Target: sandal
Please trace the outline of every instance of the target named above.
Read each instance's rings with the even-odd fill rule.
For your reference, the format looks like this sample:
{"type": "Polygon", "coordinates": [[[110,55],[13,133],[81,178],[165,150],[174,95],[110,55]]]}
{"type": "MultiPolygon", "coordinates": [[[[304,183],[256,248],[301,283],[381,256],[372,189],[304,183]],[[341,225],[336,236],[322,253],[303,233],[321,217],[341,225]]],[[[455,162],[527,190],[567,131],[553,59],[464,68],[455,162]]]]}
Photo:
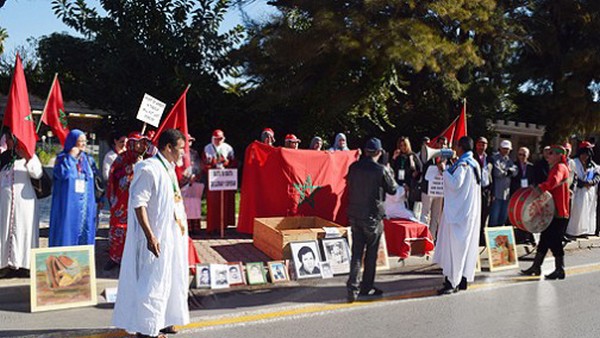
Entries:
{"type": "Polygon", "coordinates": [[[174,325],[170,325],[160,330],[161,333],[168,334],[177,334],[178,332],[175,328],[175,326],[174,325]]]}

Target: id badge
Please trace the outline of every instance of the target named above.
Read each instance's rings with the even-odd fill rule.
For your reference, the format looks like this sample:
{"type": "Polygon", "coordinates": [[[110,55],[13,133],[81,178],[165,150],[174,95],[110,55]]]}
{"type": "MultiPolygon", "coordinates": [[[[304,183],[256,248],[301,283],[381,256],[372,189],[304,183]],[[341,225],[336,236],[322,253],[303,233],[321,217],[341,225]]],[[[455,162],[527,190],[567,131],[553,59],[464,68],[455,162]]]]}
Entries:
{"type": "Polygon", "coordinates": [[[404,169],[400,169],[398,170],[398,174],[397,176],[398,180],[404,180],[405,178],[405,171],[404,169]]]}
{"type": "Polygon", "coordinates": [[[4,173],[3,173],[0,178],[0,185],[2,188],[7,187],[8,187],[11,185],[11,181],[10,172],[8,171],[4,173]]]}
{"type": "Polygon", "coordinates": [[[521,187],[524,188],[528,187],[529,186],[528,181],[528,179],[524,178],[525,179],[521,179],[521,187]]]}
{"type": "Polygon", "coordinates": [[[175,219],[179,221],[183,221],[186,219],[186,215],[184,206],[182,202],[178,202],[176,203],[175,204],[175,219]]]}
{"type": "Polygon", "coordinates": [[[76,179],[75,184],[75,192],[78,193],[85,193],[85,180],[83,179],[76,179]]]}

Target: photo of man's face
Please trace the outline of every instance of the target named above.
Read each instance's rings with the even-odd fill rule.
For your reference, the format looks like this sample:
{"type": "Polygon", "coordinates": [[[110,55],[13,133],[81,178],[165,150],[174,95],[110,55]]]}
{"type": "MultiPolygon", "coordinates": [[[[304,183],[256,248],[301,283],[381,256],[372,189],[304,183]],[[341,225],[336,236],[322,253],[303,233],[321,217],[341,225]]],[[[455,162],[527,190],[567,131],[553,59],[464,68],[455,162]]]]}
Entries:
{"type": "Polygon", "coordinates": [[[239,270],[237,267],[230,267],[229,270],[229,276],[232,281],[236,281],[240,279],[240,275],[239,270]]]}
{"type": "Polygon", "coordinates": [[[312,272],[315,266],[315,258],[313,253],[312,252],[311,250],[303,255],[302,256],[302,265],[307,271],[312,272]]]}

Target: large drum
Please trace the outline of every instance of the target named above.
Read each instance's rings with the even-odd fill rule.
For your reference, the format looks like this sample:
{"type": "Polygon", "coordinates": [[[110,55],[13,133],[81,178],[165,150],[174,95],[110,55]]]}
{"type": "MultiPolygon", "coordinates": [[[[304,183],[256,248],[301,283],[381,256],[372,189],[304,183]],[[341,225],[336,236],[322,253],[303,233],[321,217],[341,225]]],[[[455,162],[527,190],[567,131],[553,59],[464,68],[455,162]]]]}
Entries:
{"type": "Polygon", "coordinates": [[[547,228],[551,222],[555,212],[554,202],[551,194],[532,187],[518,189],[510,199],[508,212],[511,223],[519,229],[533,233],[537,233],[541,232],[547,228]]]}

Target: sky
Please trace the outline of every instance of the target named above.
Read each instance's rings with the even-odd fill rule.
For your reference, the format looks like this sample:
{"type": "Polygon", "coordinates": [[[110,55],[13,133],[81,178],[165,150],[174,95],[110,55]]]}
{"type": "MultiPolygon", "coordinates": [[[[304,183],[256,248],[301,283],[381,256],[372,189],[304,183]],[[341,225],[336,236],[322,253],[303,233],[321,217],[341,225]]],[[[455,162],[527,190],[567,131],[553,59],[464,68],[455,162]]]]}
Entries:
{"type": "MultiPolygon", "coordinates": [[[[51,0],[7,0],[3,8],[0,9],[0,26],[6,29],[9,36],[4,45],[5,49],[5,53],[11,53],[16,47],[26,45],[29,37],[36,38],[56,32],[66,32],[73,35],[79,35],[75,31],[67,26],[59,19],[54,14],[52,9],[51,0]]],[[[268,18],[268,14],[272,7],[266,4],[266,0],[257,0],[244,6],[245,11],[254,19],[262,20],[268,18]]],[[[222,32],[238,24],[241,24],[241,14],[236,8],[227,14],[221,28],[222,32]]],[[[88,5],[95,5],[99,4],[99,0],[87,0],[88,5]]]]}

